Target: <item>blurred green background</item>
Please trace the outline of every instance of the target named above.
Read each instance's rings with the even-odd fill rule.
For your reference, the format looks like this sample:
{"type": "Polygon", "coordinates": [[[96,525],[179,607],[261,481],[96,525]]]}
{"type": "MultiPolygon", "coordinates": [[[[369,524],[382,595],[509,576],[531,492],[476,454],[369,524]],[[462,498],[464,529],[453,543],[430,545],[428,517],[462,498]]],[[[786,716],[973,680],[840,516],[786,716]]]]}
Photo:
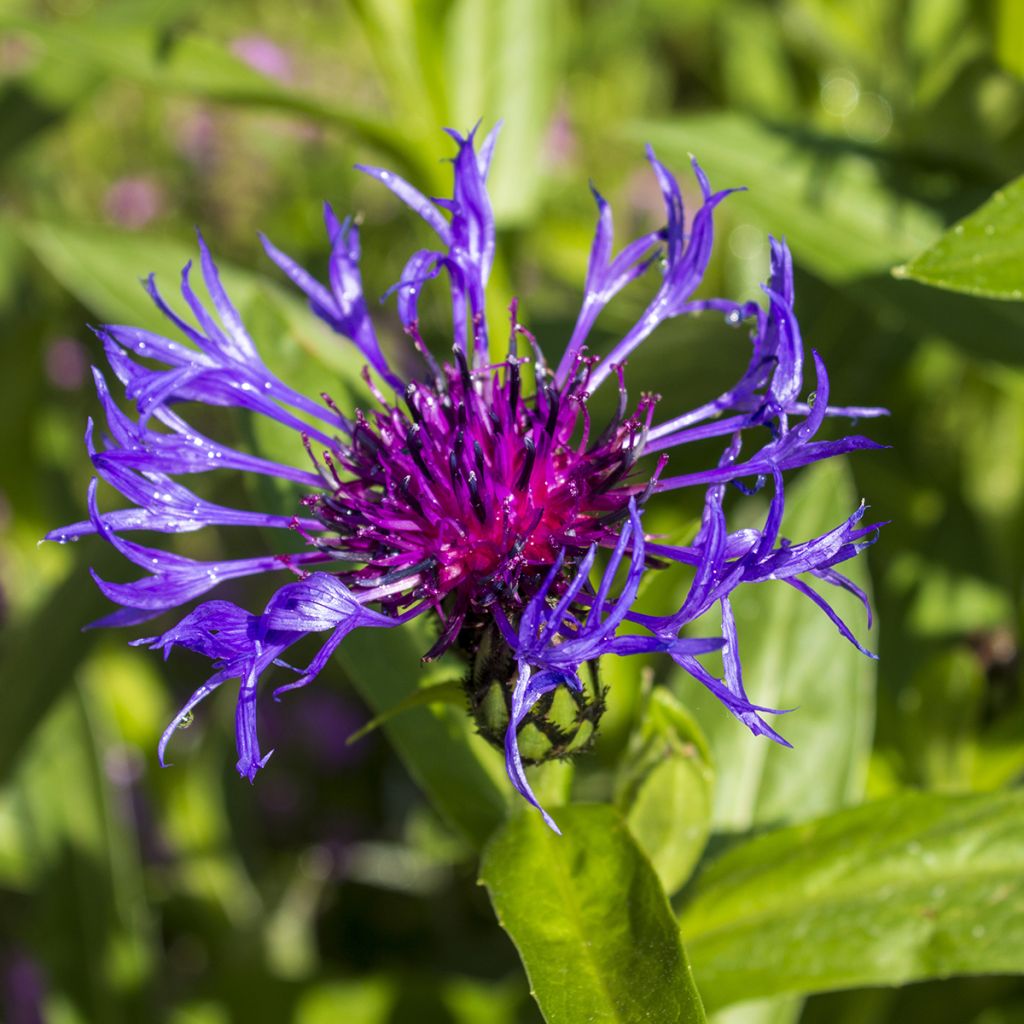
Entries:
{"type": "MultiPolygon", "coordinates": [[[[877,668],[849,656],[827,623],[822,644],[775,614],[769,590],[746,609],[747,683],[753,701],[775,706],[779,687],[803,707],[782,723],[797,752],[749,753],[756,742],[689,686],[650,663],[705,725],[718,763],[712,840],[914,788],[986,792],[1014,786],[1024,776],[1024,712],[1019,651],[1024,543],[1024,305],[938,290],[890,274],[1024,169],[1024,7],[1015,0],[425,0],[251,2],[0,0],[0,324],[6,353],[0,391],[5,443],[0,446],[0,680],[0,1002],[4,1021],[212,1023],[243,1021],[498,1024],[539,1020],[513,946],[495,924],[469,842],[427,803],[381,732],[348,747],[343,740],[372,714],[346,677],[372,692],[366,651],[324,673],[314,689],[264,709],[261,727],[276,756],[252,789],[234,773],[233,702],[221,693],[176,741],[169,770],[156,765],[157,736],[204,669],[199,661],[129,649],[126,635],[79,631],[106,610],[85,569],[120,579],[117,559],[98,542],[36,546],[47,529],[82,518],[90,470],[80,437],[96,405],[87,368],[103,358],[87,322],[158,323],[137,280],[155,269],[169,294],[199,225],[224,265],[256,339],[288,382],[350,402],[359,392],[354,366],[267,267],[255,231],[320,269],[326,256],[319,202],[362,214],[367,294],[384,293],[422,232],[409,213],[351,165],[383,162],[436,195],[448,188],[450,143],[437,129],[506,120],[491,181],[500,231],[494,309],[518,294],[526,322],[555,354],[577,311],[594,218],[588,178],[613,202],[620,237],[660,224],[660,197],[642,155],[648,140],[694,195],[686,155],[696,154],[716,187],[749,186],[721,207],[707,293],[753,297],[767,269],[767,233],[787,236],[797,264],[797,309],[806,342],[824,354],[839,404],[883,404],[894,414],[869,430],[892,450],[861,457],[817,485],[826,529],[866,496],[876,517],[894,520],[868,558],[880,631],[866,636],[882,655],[877,668]]],[[[824,995],[720,1012],[719,1022],[1024,1022],[1024,986],[1010,978],[975,978],[824,995]]],[[[669,326],[630,360],[631,387],[658,389],[670,410],[707,398],[744,363],[743,338],[709,317],[669,326]]],[[[641,665],[608,666],[614,696],[603,741],[581,768],[581,794],[601,797],[627,738],[641,665]]],[[[686,529],[699,507],[693,502],[651,511],[665,530],[686,529]]],[[[601,321],[606,344],[640,307],[639,292],[601,321]]],[[[232,537],[200,537],[188,551],[235,554],[232,537]]],[[[379,320],[397,344],[392,307],[379,320]]]]}

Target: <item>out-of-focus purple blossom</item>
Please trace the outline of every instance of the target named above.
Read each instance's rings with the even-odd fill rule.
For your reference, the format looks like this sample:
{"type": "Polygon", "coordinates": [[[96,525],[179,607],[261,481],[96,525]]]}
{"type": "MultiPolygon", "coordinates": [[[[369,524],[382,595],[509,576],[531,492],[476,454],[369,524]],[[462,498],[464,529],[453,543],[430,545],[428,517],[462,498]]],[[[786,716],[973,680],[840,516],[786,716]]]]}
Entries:
{"type": "Polygon", "coordinates": [[[164,213],[166,206],[166,194],[163,185],[153,177],[145,175],[122,177],[109,186],[104,198],[104,211],[108,219],[119,226],[131,230],[140,230],[164,213]]]}
{"type": "Polygon", "coordinates": [[[557,108],[548,128],[544,149],[546,158],[552,167],[558,168],[571,166],[576,158],[579,146],[577,135],[574,129],[568,108],[563,102],[557,108]]]}
{"type": "Polygon", "coordinates": [[[76,339],[65,337],[59,337],[50,342],[45,349],[44,364],[47,378],[54,387],[62,391],[72,392],[81,389],[88,374],[88,355],[84,346],[76,339]]]}
{"type": "Polygon", "coordinates": [[[294,67],[292,59],[285,49],[266,36],[255,34],[249,34],[235,38],[230,44],[230,51],[253,69],[268,77],[284,83],[290,83],[294,77],[294,67]]]}
{"type": "Polygon", "coordinates": [[[791,539],[782,536],[786,472],[837,455],[878,446],[863,436],[823,439],[825,417],[872,417],[883,409],[831,406],[829,376],[818,353],[811,354],[812,385],[805,382],[805,353],[795,311],[791,260],[785,242],[773,240],[764,305],[694,297],[712,253],[715,209],[732,190],[715,191],[695,160],[696,210],[688,217],[680,184],[649,149],[648,157],[665,226],[615,248],[612,209],[595,189],[598,217],[579,316],[555,370],[512,304],[505,342],[486,315],[486,288],[495,253],[495,230],[486,185],[495,132],[481,142],[455,134],[453,197],[432,200],[390,170],[362,168],[420,216],[435,235],[432,246],[413,253],[391,292],[422,370],[405,379],[384,354],[363,288],[359,228],[324,209],[332,256],[323,282],[264,238],[267,255],[308,298],[312,311],[361,352],[372,406],[343,414],[326,393],[314,400],[271,375],[222,285],[213,258],[200,237],[200,269],[211,301],[200,301],[184,268],[180,291],[192,319],[178,315],[149,281],[150,295],[185,341],[115,324],[97,332],[135,414],[124,413],[94,371],[108,430],[97,444],[90,422],[86,445],[98,476],[132,502],[128,508],[101,512],[94,481],[87,519],[49,535],[60,542],[95,531],[144,572],[127,584],[95,578],[119,609],[100,623],[132,625],[204,598],[223,581],[276,571],[294,574],[259,612],[219,599],[205,600],[160,635],[141,641],[165,654],[180,646],[210,658],[213,673],[184,705],[161,739],[159,754],[198,704],[226,681],[236,681],[238,770],[251,780],[267,761],[257,735],[256,704],[262,675],[275,667],[293,676],[274,695],[308,684],[355,627],[390,628],[424,613],[437,618],[437,637],[425,661],[455,646],[472,661],[466,692],[481,731],[504,750],[511,783],[536,806],[523,764],[580,750],[600,716],[604,696],[590,667],[602,655],[666,653],[754,733],[786,743],[764,717],[782,712],[752,703],[745,691],[731,600],[736,588],[772,581],[795,588],[819,606],[846,639],[865,650],[823,595],[822,584],[867,598],[838,568],[873,541],[880,523],[864,523],[864,505],[819,537],[791,539]],[[673,318],[708,309],[749,328],[750,358],[732,388],[691,410],[675,410],[655,424],[660,396],[643,394],[631,410],[626,388],[625,360],[651,333],[673,318]],[[197,432],[176,408],[180,402],[237,407],[291,429],[309,461],[306,470],[226,446],[197,432]],[[307,550],[204,563],[127,539],[125,532],[176,533],[214,525],[297,531],[307,550]],[[297,492],[293,514],[230,507],[203,500],[178,477],[226,470],[273,478],[297,492]],[[665,545],[643,535],[646,502],[685,488],[698,488],[705,502],[701,526],[690,545],[665,545]],[[653,272],[657,278],[642,317],[602,357],[588,350],[588,337],[600,312],[629,284],[653,272]],[[424,287],[445,286],[453,321],[452,358],[437,360],[421,336],[419,301],[424,287]],[[693,580],[680,606],[642,615],[633,606],[645,575],[685,565],[693,580]],[[770,485],[772,497],[762,526],[730,531],[725,510],[732,490],[749,493],[770,485]],[[691,442],[718,439],[722,454],[708,469],[672,474],[672,452],[691,442]],[[618,388],[618,408],[608,424],[592,424],[588,399],[601,386],[618,388]],[[294,669],[284,657],[293,644],[319,633],[319,650],[305,668],[294,669]],[[709,614],[713,635],[694,638],[687,626],[709,614]],[[720,651],[723,673],[717,677],[699,659],[720,651]]]}
{"type": "Polygon", "coordinates": [[[213,162],[214,157],[217,152],[220,135],[216,117],[209,109],[197,105],[188,109],[172,126],[172,133],[177,148],[184,157],[200,169],[207,169],[213,162]]]}
{"type": "Polygon", "coordinates": [[[13,951],[6,954],[0,962],[0,973],[2,984],[3,1019],[10,1024],[44,1024],[44,1002],[46,994],[45,978],[41,967],[28,953],[13,951]]]}

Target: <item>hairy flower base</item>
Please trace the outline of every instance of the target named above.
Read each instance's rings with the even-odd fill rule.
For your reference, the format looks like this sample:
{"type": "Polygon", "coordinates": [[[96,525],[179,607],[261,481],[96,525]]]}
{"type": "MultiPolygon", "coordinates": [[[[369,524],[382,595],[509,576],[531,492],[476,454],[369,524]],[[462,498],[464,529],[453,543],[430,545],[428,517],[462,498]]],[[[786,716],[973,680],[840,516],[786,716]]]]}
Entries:
{"type": "MultiPolygon", "coordinates": [[[[600,679],[597,662],[587,662],[581,689],[561,688],[543,695],[525,715],[516,730],[519,751],[523,765],[533,765],[574,756],[588,749],[596,739],[597,727],[605,709],[607,691],[600,679]]],[[[480,735],[498,749],[504,749],[512,717],[517,665],[513,650],[506,644],[499,631],[489,620],[481,618],[465,625],[459,638],[459,646],[469,658],[470,668],[464,683],[469,708],[480,735]]]]}
{"type": "Polygon", "coordinates": [[[786,244],[773,240],[766,306],[692,297],[711,258],[714,211],[730,192],[713,192],[697,162],[692,163],[702,199],[687,231],[679,182],[647,152],[665,207],[665,225],[614,250],[611,208],[595,190],[598,215],[580,312],[555,371],[512,307],[507,355],[493,355],[485,301],[496,236],[485,182],[496,137],[493,132],[481,143],[457,135],[452,198],[430,200],[391,171],[362,168],[416,212],[437,236],[438,247],[414,252],[394,289],[400,321],[422,364],[408,381],[397,374],[383,354],[363,291],[358,228],[324,208],[331,253],[325,285],[264,238],[269,258],[308,296],[312,311],[361,352],[377,408],[348,417],[325,395],[314,401],[270,374],[220,281],[215,262],[200,236],[200,264],[209,304],[198,298],[185,266],[179,290],[191,320],[171,308],[150,279],[146,290],[185,343],[134,327],[110,324],[96,331],[134,413],[120,409],[99,370],[93,371],[108,430],[96,445],[90,420],[85,441],[96,475],[130,501],[128,507],[100,513],[95,479],[89,490],[89,518],[49,534],[60,543],[95,532],[145,573],[127,584],[93,578],[118,609],[95,625],[136,625],[201,599],[223,581],[288,570],[299,579],[282,585],[260,612],[217,599],[202,601],[162,634],[136,641],[165,653],[180,646],[208,657],[213,670],[172,720],[159,744],[160,761],[179,724],[225,682],[236,681],[238,771],[251,781],[267,761],[258,740],[256,707],[263,674],[278,670],[295,674],[272,692],[277,696],[311,683],[353,628],[391,628],[424,613],[437,619],[438,639],[426,659],[454,645],[470,658],[467,697],[480,732],[504,750],[509,779],[538,808],[523,765],[575,753],[591,741],[605,701],[595,662],[602,656],[665,652],[755,734],[786,743],[763,717],[783,712],[752,703],[745,692],[731,594],[739,587],[774,580],[793,587],[818,605],[848,641],[865,650],[816,586],[843,588],[867,605],[866,596],[836,568],[875,540],[880,523],[862,524],[864,505],[821,536],[792,541],[781,534],[787,472],[822,459],[878,446],[865,437],[817,438],[827,416],[879,416],[884,410],[830,405],[829,375],[815,352],[813,387],[804,385],[804,347],[795,315],[791,261],[786,244]],[[654,425],[655,397],[644,395],[628,417],[624,362],[661,324],[704,309],[750,328],[748,365],[729,391],[654,425]],[[293,430],[313,466],[301,469],[234,449],[196,431],[178,411],[187,402],[240,408],[293,430]],[[299,531],[309,550],[203,563],[128,539],[126,532],[178,533],[211,526],[299,531]],[[179,478],[213,471],[269,477],[294,490],[298,517],[233,507],[202,500],[179,478]],[[646,501],[683,488],[700,488],[705,503],[700,528],[688,546],[651,542],[641,527],[646,501]],[[620,291],[657,267],[656,288],[640,319],[600,358],[587,351],[587,340],[599,314],[620,291]],[[440,365],[420,336],[419,300],[423,288],[444,279],[451,304],[452,360],[440,365]],[[645,574],[685,565],[693,578],[682,604],[657,616],[632,609],[645,574]],[[728,530],[725,498],[730,485],[745,493],[770,488],[768,512],[760,529],[728,530]],[[716,438],[724,445],[715,465],[697,473],[662,473],[676,448],[716,438]],[[610,377],[619,383],[619,412],[599,432],[591,430],[588,400],[610,377]],[[323,635],[321,649],[304,669],[293,669],[282,656],[311,633],[323,635]],[[713,611],[721,634],[693,639],[683,629],[713,611]],[[699,659],[720,651],[723,673],[714,676],[699,659]],[[650,478],[638,477],[639,457],[658,455],[650,478]],[[603,573],[592,573],[599,549],[608,553],[603,573]]]}

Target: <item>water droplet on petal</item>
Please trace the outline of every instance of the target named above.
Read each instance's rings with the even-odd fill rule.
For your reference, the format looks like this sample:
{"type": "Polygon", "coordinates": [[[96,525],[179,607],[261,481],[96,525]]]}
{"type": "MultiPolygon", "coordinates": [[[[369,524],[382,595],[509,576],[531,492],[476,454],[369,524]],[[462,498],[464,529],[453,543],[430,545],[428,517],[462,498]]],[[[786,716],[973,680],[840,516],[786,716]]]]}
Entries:
{"type": "Polygon", "coordinates": [[[178,729],[183,730],[189,728],[192,724],[194,720],[194,715],[192,711],[187,711],[180,719],[177,726],[178,729]]]}

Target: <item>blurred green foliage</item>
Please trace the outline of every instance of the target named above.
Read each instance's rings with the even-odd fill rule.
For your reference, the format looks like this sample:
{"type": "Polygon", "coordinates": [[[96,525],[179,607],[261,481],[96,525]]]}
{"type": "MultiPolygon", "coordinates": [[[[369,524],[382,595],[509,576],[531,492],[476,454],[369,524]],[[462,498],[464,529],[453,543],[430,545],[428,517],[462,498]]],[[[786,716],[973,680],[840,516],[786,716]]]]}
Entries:
{"type": "MultiPolygon", "coordinates": [[[[340,4],[155,0],[1,0],[0,5],[0,321],[7,353],[0,395],[6,442],[0,449],[0,680],[0,1016],[12,1022],[227,1022],[521,1024],[540,1019],[517,957],[474,878],[486,837],[483,877],[548,1019],[680,1020],[702,1019],[658,879],[680,913],[697,983],[717,1024],[1010,1023],[1024,1016],[1024,987],[1013,978],[937,978],[1024,970],[1019,908],[1024,712],[1019,644],[1024,556],[1024,305],[1024,200],[1018,176],[1024,165],[1024,25],[1017,0],[354,0],[340,4]],[[748,687],[755,702],[801,708],[784,721],[794,752],[752,738],[658,659],[637,658],[604,667],[612,696],[601,743],[574,770],[547,768],[536,785],[553,804],[592,800],[618,807],[563,809],[564,841],[508,811],[502,765],[453,706],[416,707],[350,747],[344,738],[415,690],[458,677],[457,663],[418,670],[416,637],[353,638],[316,687],[267,710],[261,726],[278,753],[252,790],[234,775],[230,701],[214,701],[174,745],[172,770],[156,768],[156,737],[203,668],[179,655],[168,663],[80,626],[105,611],[84,567],[117,577],[117,562],[98,544],[36,546],[48,528],[82,518],[89,471],[80,436],[94,406],[87,365],[102,358],[86,322],[155,320],[137,280],[152,270],[170,287],[200,224],[270,365],[295,386],[356,402],[360,368],[266,268],[255,230],[317,266],[326,258],[319,201],[364,217],[364,273],[371,293],[390,286],[423,229],[395,201],[350,169],[356,161],[387,162],[433,193],[447,187],[445,124],[462,128],[506,119],[492,177],[500,234],[493,311],[518,294],[527,323],[553,351],[575,318],[594,220],[588,176],[614,204],[621,232],[657,224],[659,198],[641,157],[645,140],[682,173],[692,151],[718,186],[749,186],[722,206],[708,292],[753,297],[767,267],[767,233],[787,236],[797,263],[797,308],[805,338],[826,357],[840,402],[887,405],[893,416],[871,428],[892,449],[806,475],[788,513],[794,532],[832,524],[863,494],[889,526],[865,563],[880,624],[878,669],[845,648],[825,618],[767,587],[738,604],[748,687]]],[[[631,387],[660,390],[671,410],[700,402],[745,358],[741,337],[707,317],[664,329],[630,360],[631,387]]],[[[700,511],[692,498],[649,509],[658,531],[685,536],[700,511]]],[[[641,307],[633,294],[603,316],[597,336],[607,345],[641,307]]],[[[189,553],[235,554],[235,536],[181,537],[189,553]]],[[[265,447],[281,441],[228,420],[215,425],[265,447]]],[[[390,345],[402,343],[390,307],[380,309],[390,345]]],[[[645,601],[679,596],[659,580],[645,601]]]]}

